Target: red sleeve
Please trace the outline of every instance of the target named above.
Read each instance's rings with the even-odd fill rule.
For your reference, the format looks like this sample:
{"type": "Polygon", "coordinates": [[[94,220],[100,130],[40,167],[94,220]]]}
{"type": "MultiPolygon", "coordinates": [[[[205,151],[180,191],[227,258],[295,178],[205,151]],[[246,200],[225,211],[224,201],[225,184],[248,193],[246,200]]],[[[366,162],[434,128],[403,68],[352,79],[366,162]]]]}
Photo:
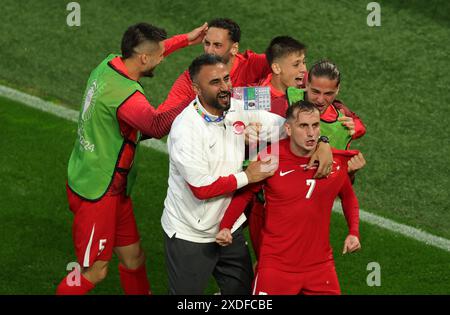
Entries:
{"type": "Polygon", "coordinates": [[[239,190],[235,194],[231,202],[227,208],[222,219],[220,223],[219,230],[226,228],[231,229],[236,221],[245,210],[248,203],[253,199],[253,195],[259,191],[262,187],[262,183],[255,183],[239,190]]]}
{"type": "Polygon", "coordinates": [[[197,187],[193,186],[188,183],[189,186],[192,192],[197,199],[204,200],[227,194],[234,192],[237,188],[237,181],[234,175],[230,175],[228,176],[220,176],[217,180],[210,184],[205,186],[197,187]]]}
{"type": "Polygon", "coordinates": [[[151,105],[143,94],[137,91],[132,95],[119,107],[117,114],[118,120],[122,121],[138,130],[145,135],[155,138],[161,138],[169,133],[173,121],[180,112],[185,108],[187,104],[182,104],[172,109],[162,113],[158,113],[151,105]]]}
{"type": "Polygon", "coordinates": [[[187,34],[182,34],[180,35],[176,35],[163,41],[164,47],[164,55],[165,57],[178,50],[187,46],[188,46],[189,43],[187,34]]]}
{"type": "Polygon", "coordinates": [[[349,234],[357,236],[359,239],[359,206],[357,198],[352,186],[349,176],[345,175],[345,181],[339,193],[339,197],[341,198],[342,206],[349,230],[349,234]]]}
{"type": "Polygon", "coordinates": [[[255,75],[255,82],[257,82],[265,78],[272,72],[271,69],[270,65],[269,65],[265,54],[250,53],[248,61],[251,69],[252,70],[248,70],[255,75]]]}
{"type": "Polygon", "coordinates": [[[174,83],[165,101],[158,106],[157,111],[162,112],[169,110],[177,106],[181,103],[187,102],[188,103],[194,99],[196,95],[192,87],[192,83],[187,70],[180,75],[174,83]]]}
{"type": "Polygon", "coordinates": [[[336,107],[337,110],[343,110],[346,116],[351,117],[353,118],[355,125],[355,132],[353,136],[352,135],[352,139],[357,139],[363,136],[366,132],[366,128],[362,121],[359,117],[340,101],[336,101],[332,104],[336,107]]]}

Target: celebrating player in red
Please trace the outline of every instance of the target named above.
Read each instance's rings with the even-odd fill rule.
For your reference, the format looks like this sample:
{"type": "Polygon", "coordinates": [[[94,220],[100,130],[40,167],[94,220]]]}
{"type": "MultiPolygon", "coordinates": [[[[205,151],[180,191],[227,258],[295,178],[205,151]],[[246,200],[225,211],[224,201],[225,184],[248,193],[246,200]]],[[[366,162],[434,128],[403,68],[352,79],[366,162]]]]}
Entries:
{"type": "Polygon", "coordinates": [[[289,36],[279,36],[272,39],[265,52],[267,60],[271,68],[271,73],[258,84],[261,86],[266,86],[270,87],[271,97],[271,112],[284,117],[288,106],[286,95],[286,91],[289,87],[293,87],[303,89],[307,78],[306,57],[306,46],[297,40],[289,36]]]}
{"type": "MultiPolygon", "coordinates": [[[[236,87],[254,85],[267,76],[270,72],[270,68],[267,62],[265,54],[258,54],[248,50],[243,53],[239,53],[239,44],[241,33],[239,25],[235,22],[229,19],[223,18],[219,18],[208,22],[208,29],[203,41],[204,53],[216,55],[220,57],[225,61],[231,80],[232,86],[236,87]]],[[[166,100],[158,107],[158,111],[166,111],[176,106],[180,103],[189,102],[195,99],[196,95],[192,87],[192,82],[187,69],[178,78],[174,83],[170,91],[166,100]]]]}
{"type": "MultiPolygon", "coordinates": [[[[316,146],[320,135],[320,112],[314,105],[306,101],[300,101],[290,106],[286,114],[287,120],[285,126],[288,138],[279,142],[279,164],[275,175],[260,183],[248,187],[236,193],[223,218],[216,239],[220,245],[229,245],[232,241],[230,230],[237,219],[253,196],[260,188],[264,189],[266,201],[266,213],[262,235],[260,255],[253,287],[253,294],[340,294],[340,288],[335,269],[333,256],[329,241],[329,227],[334,199],[338,196],[342,199],[345,217],[350,231],[344,242],[343,253],[352,252],[360,249],[359,236],[359,206],[347,172],[347,162],[358,151],[345,151],[333,149],[333,164],[331,174],[325,179],[313,179],[314,171],[305,169],[316,146]]],[[[274,157],[271,152],[276,144],[272,144],[258,157],[263,161],[269,156],[274,157]]]]}
{"type": "MultiPolygon", "coordinates": [[[[340,101],[335,100],[339,90],[340,78],[340,73],[336,65],[328,61],[321,61],[314,64],[310,71],[310,76],[306,71],[306,45],[289,36],[278,36],[272,39],[265,52],[272,71],[259,85],[270,87],[271,97],[271,112],[284,117],[288,108],[288,100],[287,91],[300,93],[303,100],[303,90],[297,90],[306,86],[309,93],[305,93],[305,98],[321,109],[321,135],[327,136],[332,147],[339,149],[348,149],[351,140],[361,137],[365,134],[365,127],[360,118],[352,112],[340,101]]],[[[259,254],[259,245],[261,237],[261,231],[264,218],[264,201],[260,192],[254,198],[249,216],[249,227],[252,244],[257,257],[259,254]]],[[[353,173],[365,165],[365,161],[362,152],[349,160],[349,171],[353,173]]]]}
{"type": "Polygon", "coordinates": [[[270,111],[284,117],[288,106],[286,92],[287,88],[306,88],[306,99],[318,107],[321,113],[322,135],[328,136],[333,147],[341,149],[348,148],[350,140],[360,138],[365,134],[366,129],[361,119],[340,101],[335,99],[339,93],[340,79],[340,72],[335,64],[326,60],[319,61],[313,65],[308,74],[306,68],[306,46],[292,37],[286,36],[278,36],[272,40],[265,52],[272,71],[259,85],[270,87],[272,105],[270,111]],[[337,125],[330,128],[331,124],[337,125]],[[330,134],[324,133],[325,130],[330,134]]]}
{"type": "Polygon", "coordinates": [[[135,159],[140,141],[143,137],[153,137],[160,138],[168,133],[174,119],[184,108],[187,104],[180,103],[170,111],[159,113],[149,104],[139,81],[142,77],[152,77],[154,70],[164,57],[179,48],[201,42],[207,25],[205,24],[189,33],[164,40],[167,36],[164,30],[146,23],[139,23],[128,28],[122,39],[122,56],[110,55],[93,70],[89,79],[85,95],[85,100],[80,114],[76,142],[69,161],[67,193],[70,209],[74,213],[73,236],[77,259],[82,268],[79,281],[69,281],[66,276],[57,287],[57,294],[85,294],[106,277],[109,262],[113,252],[118,256],[120,262],[119,267],[121,285],[126,294],[149,294],[150,288],[147,278],[144,254],[142,250],[133,211],[130,195],[136,173],[135,159]]]}

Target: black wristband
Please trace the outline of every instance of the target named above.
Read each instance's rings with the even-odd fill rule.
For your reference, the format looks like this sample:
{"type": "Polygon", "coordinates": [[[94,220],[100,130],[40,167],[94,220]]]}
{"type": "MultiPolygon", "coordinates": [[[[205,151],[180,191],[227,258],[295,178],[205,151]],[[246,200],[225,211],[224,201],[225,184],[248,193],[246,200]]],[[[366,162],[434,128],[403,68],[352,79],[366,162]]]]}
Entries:
{"type": "Polygon", "coordinates": [[[320,136],[318,140],[318,142],[330,143],[329,142],[329,138],[326,136],[320,136]]]}

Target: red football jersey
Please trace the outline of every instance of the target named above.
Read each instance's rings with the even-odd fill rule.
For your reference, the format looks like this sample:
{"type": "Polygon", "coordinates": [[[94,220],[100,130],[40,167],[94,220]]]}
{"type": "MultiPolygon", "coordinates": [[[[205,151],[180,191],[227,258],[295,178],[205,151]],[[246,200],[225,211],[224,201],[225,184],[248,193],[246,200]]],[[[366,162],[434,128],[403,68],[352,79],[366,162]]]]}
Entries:
{"type": "MultiPolygon", "coordinates": [[[[359,236],[359,206],[347,172],[347,160],[359,151],[349,151],[333,150],[333,166],[331,174],[326,179],[312,179],[317,169],[303,170],[310,158],[296,156],[290,151],[289,138],[279,142],[279,165],[275,174],[261,183],[249,186],[245,189],[236,193],[225,214],[220,227],[231,227],[235,220],[237,214],[242,212],[252,195],[263,187],[266,201],[265,208],[265,218],[262,234],[258,267],[263,268],[275,268],[289,272],[302,272],[312,270],[319,265],[333,260],[332,251],[329,241],[329,228],[333,204],[336,197],[340,196],[343,202],[344,213],[349,227],[349,234],[359,236]]],[[[268,147],[268,151],[273,150],[273,145],[268,147]]]]}

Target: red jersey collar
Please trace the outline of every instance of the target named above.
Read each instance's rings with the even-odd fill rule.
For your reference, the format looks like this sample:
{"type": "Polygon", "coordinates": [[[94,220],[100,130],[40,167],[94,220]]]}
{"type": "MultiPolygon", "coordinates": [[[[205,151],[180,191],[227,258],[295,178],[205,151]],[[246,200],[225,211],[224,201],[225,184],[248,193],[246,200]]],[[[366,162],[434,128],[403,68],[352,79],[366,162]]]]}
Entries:
{"type": "Polygon", "coordinates": [[[330,123],[337,121],[339,114],[333,104],[331,104],[325,111],[324,113],[320,115],[321,120],[330,123]]]}
{"type": "Polygon", "coordinates": [[[236,71],[240,64],[242,59],[244,59],[243,55],[241,53],[237,53],[234,58],[232,67],[230,71],[230,77],[234,77],[234,72],[236,71]]]}
{"type": "Polygon", "coordinates": [[[272,78],[272,73],[270,73],[266,78],[261,81],[260,81],[259,85],[262,86],[267,86],[270,88],[271,96],[274,97],[280,97],[285,96],[285,92],[279,90],[274,87],[271,82],[272,78]]]}
{"type": "Polygon", "coordinates": [[[127,69],[123,61],[120,56],[118,56],[114,58],[108,63],[113,67],[114,71],[115,70],[121,74],[125,76],[129,79],[135,81],[129,77],[129,74],[127,69]]]}

